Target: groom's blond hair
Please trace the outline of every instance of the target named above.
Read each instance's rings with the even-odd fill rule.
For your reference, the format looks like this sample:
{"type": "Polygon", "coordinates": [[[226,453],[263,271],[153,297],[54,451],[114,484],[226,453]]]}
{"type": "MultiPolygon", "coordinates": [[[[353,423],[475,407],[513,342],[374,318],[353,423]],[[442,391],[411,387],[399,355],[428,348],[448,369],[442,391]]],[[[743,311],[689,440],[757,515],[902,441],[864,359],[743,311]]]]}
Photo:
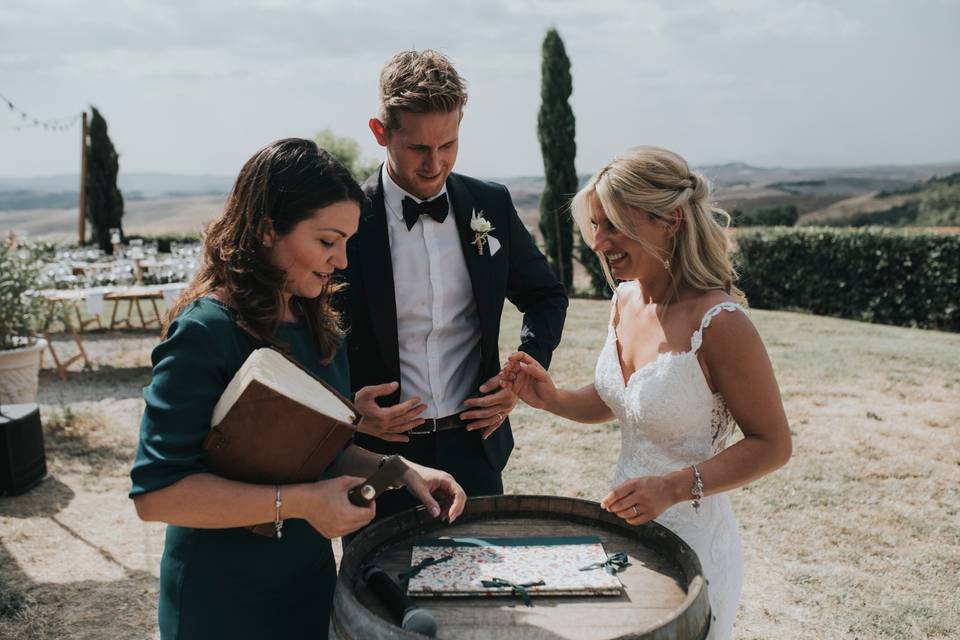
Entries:
{"type": "MultiPolygon", "coordinates": [[[[668,150],[651,146],[640,146],[629,150],[605,164],[576,195],[572,202],[572,213],[587,244],[593,246],[595,234],[590,219],[591,203],[598,204],[614,227],[628,237],[640,243],[653,255],[664,263],[673,284],[674,294],[681,285],[702,291],[721,289],[745,305],[745,295],[735,284],[737,273],[730,258],[731,243],[728,233],[731,218],[725,211],[711,204],[711,189],[708,180],[700,173],[691,169],[681,156],[668,150]],[[672,247],[664,252],[648,244],[636,229],[638,216],[647,216],[650,220],[676,228],[672,247]]],[[[611,289],[617,288],[604,255],[597,255],[611,289]]]]}
{"type": "Polygon", "coordinates": [[[399,127],[398,112],[407,111],[415,113],[448,112],[461,110],[467,101],[466,83],[446,56],[434,50],[427,49],[420,51],[403,51],[393,56],[382,69],[379,82],[380,118],[386,129],[393,130],[399,127]]]}

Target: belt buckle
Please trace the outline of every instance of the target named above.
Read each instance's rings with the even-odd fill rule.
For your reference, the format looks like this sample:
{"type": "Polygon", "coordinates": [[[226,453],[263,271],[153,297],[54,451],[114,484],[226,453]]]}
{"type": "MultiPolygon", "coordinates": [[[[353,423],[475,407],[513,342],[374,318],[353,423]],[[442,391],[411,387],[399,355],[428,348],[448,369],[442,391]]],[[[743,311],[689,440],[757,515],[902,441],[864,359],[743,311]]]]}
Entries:
{"type": "Polygon", "coordinates": [[[428,435],[436,433],[438,429],[437,418],[425,418],[425,424],[410,430],[408,433],[415,435],[428,435]]]}

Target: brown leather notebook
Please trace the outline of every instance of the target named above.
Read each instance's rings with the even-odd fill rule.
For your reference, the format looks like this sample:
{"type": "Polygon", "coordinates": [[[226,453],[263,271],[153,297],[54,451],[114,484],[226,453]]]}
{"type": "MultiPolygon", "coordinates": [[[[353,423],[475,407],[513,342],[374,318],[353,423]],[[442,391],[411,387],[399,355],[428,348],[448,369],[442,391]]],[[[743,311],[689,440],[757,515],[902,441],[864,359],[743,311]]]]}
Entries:
{"type": "MultiPolygon", "coordinates": [[[[327,384],[276,350],[263,348],[253,351],[228,385],[214,409],[210,430],[204,442],[207,466],[212,473],[229,479],[258,484],[281,484],[316,481],[353,436],[360,417],[352,403],[327,384]]],[[[258,533],[273,535],[274,524],[270,523],[251,528],[258,533]]]]}

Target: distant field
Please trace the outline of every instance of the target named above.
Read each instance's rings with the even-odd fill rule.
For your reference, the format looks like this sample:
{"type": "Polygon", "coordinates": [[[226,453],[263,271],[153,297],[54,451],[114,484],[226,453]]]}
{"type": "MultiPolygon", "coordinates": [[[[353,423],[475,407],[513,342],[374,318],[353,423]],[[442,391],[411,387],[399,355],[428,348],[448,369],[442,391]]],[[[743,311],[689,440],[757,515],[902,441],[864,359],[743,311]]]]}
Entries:
{"type": "Polygon", "coordinates": [[[833,202],[802,217],[802,221],[806,224],[813,224],[817,221],[843,219],[857,213],[863,213],[885,211],[917,200],[917,194],[896,195],[880,198],[876,192],[871,192],[833,202]]]}
{"type": "MultiPolygon", "coordinates": [[[[205,224],[221,213],[224,198],[212,196],[190,196],[184,197],[137,200],[126,203],[123,221],[125,234],[197,233],[205,224]]],[[[77,207],[71,208],[0,211],[0,230],[26,231],[31,237],[61,240],[75,240],[77,236],[77,207]]],[[[832,204],[840,198],[833,196],[795,196],[767,188],[740,187],[732,190],[719,190],[717,204],[730,212],[735,208],[748,209],[792,203],[797,203],[802,213],[832,204]]],[[[539,194],[521,190],[515,204],[519,214],[526,227],[539,239],[539,194]]]]}
{"type": "MultiPolygon", "coordinates": [[[[139,200],[126,203],[123,224],[125,233],[132,234],[197,233],[205,223],[218,215],[222,209],[224,198],[215,196],[192,196],[186,197],[139,200]]],[[[77,241],[78,209],[74,207],[66,209],[39,209],[16,211],[0,211],[0,230],[26,231],[31,237],[51,239],[77,241]]]]}
{"type": "MultiPolygon", "coordinates": [[[[880,198],[877,194],[919,186],[931,177],[948,175],[960,169],[957,165],[925,165],[898,167],[833,168],[815,169],[764,168],[733,163],[700,168],[715,185],[714,198],[718,206],[729,211],[736,209],[746,212],[761,208],[793,204],[798,208],[802,223],[820,220],[834,220],[865,212],[883,211],[918,198],[915,193],[880,198]]],[[[226,188],[227,178],[222,177],[143,175],[128,176],[129,183],[145,191],[130,190],[123,222],[127,234],[195,233],[220,212],[225,198],[209,195],[149,196],[165,188],[164,193],[199,188],[226,188]]],[[[77,234],[77,209],[72,205],[76,196],[64,191],[42,191],[74,185],[65,176],[56,181],[0,179],[0,231],[19,230],[39,238],[74,240],[77,234]],[[23,200],[30,199],[54,208],[60,203],[71,203],[67,208],[23,209],[23,200]]],[[[494,178],[507,185],[525,225],[538,239],[539,201],[544,182],[542,177],[494,178]]],[[[588,176],[582,175],[579,183],[584,184],[588,176]]]]}
{"type": "MultiPolygon", "coordinates": [[[[149,199],[127,202],[123,219],[125,234],[197,233],[212,219],[221,213],[225,198],[213,196],[191,196],[187,197],[149,199]]],[[[0,211],[0,229],[26,231],[31,237],[75,241],[77,234],[77,207],[66,209],[41,209],[10,211],[0,211]]],[[[527,205],[518,204],[517,209],[522,220],[531,232],[538,236],[537,228],[539,213],[536,203],[531,206],[527,195],[527,205]]]]}
{"type": "Polygon", "coordinates": [[[844,196],[828,195],[795,195],[766,188],[766,193],[756,195],[749,193],[741,195],[732,195],[722,191],[718,196],[717,205],[731,214],[735,208],[743,211],[794,204],[801,216],[834,204],[844,199],[844,196]]]}

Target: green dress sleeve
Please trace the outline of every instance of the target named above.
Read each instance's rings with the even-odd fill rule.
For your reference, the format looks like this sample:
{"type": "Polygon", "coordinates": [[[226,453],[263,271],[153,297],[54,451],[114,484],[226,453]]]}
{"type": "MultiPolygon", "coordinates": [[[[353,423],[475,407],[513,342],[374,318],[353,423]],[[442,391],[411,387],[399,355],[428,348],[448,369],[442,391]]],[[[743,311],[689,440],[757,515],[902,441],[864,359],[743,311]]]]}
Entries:
{"type": "Polygon", "coordinates": [[[152,351],[153,374],[151,382],[144,392],[145,408],[141,423],[139,444],[135,461],[131,471],[132,486],[130,497],[166,487],[189,475],[206,471],[202,443],[209,430],[213,408],[245,356],[238,347],[235,323],[224,311],[194,306],[172,322],[166,339],[152,351]]]}

